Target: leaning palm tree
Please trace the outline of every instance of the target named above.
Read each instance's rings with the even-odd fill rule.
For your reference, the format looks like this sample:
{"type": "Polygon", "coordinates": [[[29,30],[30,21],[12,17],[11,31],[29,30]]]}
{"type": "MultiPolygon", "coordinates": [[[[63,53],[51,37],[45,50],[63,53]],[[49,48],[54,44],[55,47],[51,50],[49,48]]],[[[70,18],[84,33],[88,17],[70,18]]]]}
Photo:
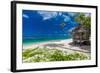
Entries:
{"type": "Polygon", "coordinates": [[[79,24],[83,24],[85,19],[85,15],[83,13],[79,13],[77,17],[76,16],[75,21],[79,23],[79,24]]]}
{"type": "MultiPolygon", "coordinates": [[[[87,15],[83,13],[78,13],[78,14],[74,19],[78,24],[79,22],[79,26],[78,26],[71,30],[73,31],[71,32],[73,37],[73,40],[78,40],[78,41],[82,42],[85,41],[89,41],[90,36],[91,24],[91,19],[90,15],[87,15]],[[80,38],[76,39],[75,37],[74,35],[78,36],[80,38]],[[75,39],[74,39],[74,38],[75,38],[75,39]]],[[[63,29],[65,28],[64,27],[68,24],[64,22],[63,21],[60,25],[64,32],[68,31],[63,29]]]]}
{"type": "MultiPolygon", "coordinates": [[[[79,23],[81,27],[79,27],[85,29],[87,33],[86,32],[86,37],[89,38],[90,38],[91,31],[90,33],[91,29],[91,17],[86,15],[82,13],[78,13],[80,14],[75,18],[75,21],[79,23]]],[[[81,37],[83,36],[82,34],[81,37]]],[[[82,40],[81,38],[80,40],[82,40]]],[[[88,40],[89,40],[89,39],[88,38],[88,40]]]]}
{"type": "Polygon", "coordinates": [[[90,28],[91,26],[91,17],[89,16],[84,16],[86,15],[82,13],[78,13],[80,14],[75,18],[75,21],[87,28],[90,29],[92,28],[90,28]]]}

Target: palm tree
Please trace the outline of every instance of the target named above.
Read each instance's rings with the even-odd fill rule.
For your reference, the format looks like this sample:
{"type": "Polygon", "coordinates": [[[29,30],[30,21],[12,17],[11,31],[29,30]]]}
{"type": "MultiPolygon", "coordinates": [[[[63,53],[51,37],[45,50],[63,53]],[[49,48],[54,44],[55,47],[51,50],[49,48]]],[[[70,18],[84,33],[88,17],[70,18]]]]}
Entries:
{"type": "Polygon", "coordinates": [[[75,21],[79,23],[81,27],[82,29],[82,27],[86,30],[87,34],[86,33],[87,38],[90,38],[91,31],[90,33],[91,29],[91,18],[88,14],[88,16],[82,13],[78,13],[80,14],[75,18],[75,21]]]}
{"type": "Polygon", "coordinates": [[[90,28],[91,26],[91,17],[89,16],[84,16],[86,15],[82,13],[78,13],[80,14],[75,18],[75,21],[87,28],[90,29],[92,28],[90,28]]]}
{"type": "Polygon", "coordinates": [[[79,13],[79,14],[75,19],[75,21],[79,23],[79,24],[83,24],[85,19],[85,15],[83,13],[79,13]]]}

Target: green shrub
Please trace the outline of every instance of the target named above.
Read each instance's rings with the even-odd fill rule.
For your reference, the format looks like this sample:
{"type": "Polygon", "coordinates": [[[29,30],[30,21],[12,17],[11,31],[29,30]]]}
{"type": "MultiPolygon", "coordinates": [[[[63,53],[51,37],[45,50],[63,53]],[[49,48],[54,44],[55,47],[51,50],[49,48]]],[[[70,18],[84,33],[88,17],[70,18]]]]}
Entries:
{"type": "Polygon", "coordinates": [[[23,62],[29,63],[32,62],[44,62],[57,61],[65,61],[78,60],[85,60],[90,59],[90,56],[87,55],[79,52],[76,52],[68,53],[64,51],[56,49],[57,48],[51,49],[45,47],[43,48],[36,47],[38,48],[28,49],[23,50],[22,57],[23,55],[23,62]]]}

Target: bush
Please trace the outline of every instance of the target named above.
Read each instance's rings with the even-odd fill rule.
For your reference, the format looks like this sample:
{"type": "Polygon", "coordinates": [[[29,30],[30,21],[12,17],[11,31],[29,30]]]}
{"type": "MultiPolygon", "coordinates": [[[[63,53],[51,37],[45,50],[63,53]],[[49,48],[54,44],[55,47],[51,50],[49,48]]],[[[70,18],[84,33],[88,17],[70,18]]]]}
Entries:
{"type": "Polygon", "coordinates": [[[44,62],[57,61],[65,61],[78,60],[86,60],[91,58],[87,55],[79,52],[66,53],[68,52],[66,52],[61,50],[55,49],[57,48],[51,49],[45,47],[43,48],[36,47],[38,48],[28,49],[23,50],[22,57],[23,55],[23,62],[29,63],[32,62],[44,62]]]}

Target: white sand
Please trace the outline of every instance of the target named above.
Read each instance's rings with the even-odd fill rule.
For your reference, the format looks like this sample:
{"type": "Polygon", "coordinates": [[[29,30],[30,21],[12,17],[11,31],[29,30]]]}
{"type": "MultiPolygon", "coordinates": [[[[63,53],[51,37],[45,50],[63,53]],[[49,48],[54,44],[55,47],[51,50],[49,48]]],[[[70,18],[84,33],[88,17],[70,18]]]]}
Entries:
{"type": "MultiPolygon", "coordinates": [[[[31,48],[41,47],[41,48],[43,47],[52,48],[50,49],[55,48],[69,52],[73,51],[77,51],[86,53],[90,53],[90,50],[80,48],[83,46],[79,47],[81,46],[74,46],[69,44],[72,43],[72,39],[67,39],[65,40],[56,40],[45,42],[38,43],[34,43],[29,45],[23,45],[23,49],[30,49],[28,48],[32,49],[31,48]]],[[[84,46],[82,47],[90,49],[90,46],[84,46]]]]}
{"type": "Polygon", "coordinates": [[[64,40],[54,40],[46,42],[35,43],[26,45],[23,45],[23,49],[33,48],[38,47],[43,47],[47,44],[59,44],[68,45],[69,42],[72,42],[72,39],[68,39],[64,40]]]}

